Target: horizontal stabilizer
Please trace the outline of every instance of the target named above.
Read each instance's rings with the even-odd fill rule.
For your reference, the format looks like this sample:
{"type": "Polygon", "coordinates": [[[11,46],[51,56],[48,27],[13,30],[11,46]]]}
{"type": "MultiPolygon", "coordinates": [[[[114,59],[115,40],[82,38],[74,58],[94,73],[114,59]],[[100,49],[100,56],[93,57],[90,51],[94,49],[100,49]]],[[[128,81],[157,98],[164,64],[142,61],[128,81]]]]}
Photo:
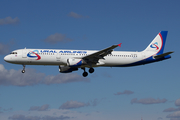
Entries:
{"type": "Polygon", "coordinates": [[[155,59],[158,59],[168,55],[174,52],[168,52],[166,53],[162,53],[164,54],[154,56],[155,59]]]}

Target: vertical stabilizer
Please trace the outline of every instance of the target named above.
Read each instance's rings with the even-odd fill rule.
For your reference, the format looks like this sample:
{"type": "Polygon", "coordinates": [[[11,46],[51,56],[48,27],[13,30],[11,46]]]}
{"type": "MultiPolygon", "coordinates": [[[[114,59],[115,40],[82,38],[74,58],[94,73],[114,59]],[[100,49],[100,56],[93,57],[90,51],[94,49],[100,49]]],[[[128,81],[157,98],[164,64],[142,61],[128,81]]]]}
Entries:
{"type": "Polygon", "coordinates": [[[161,31],[153,40],[144,51],[149,51],[153,52],[158,55],[163,54],[165,44],[168,31],[161,31]]]}

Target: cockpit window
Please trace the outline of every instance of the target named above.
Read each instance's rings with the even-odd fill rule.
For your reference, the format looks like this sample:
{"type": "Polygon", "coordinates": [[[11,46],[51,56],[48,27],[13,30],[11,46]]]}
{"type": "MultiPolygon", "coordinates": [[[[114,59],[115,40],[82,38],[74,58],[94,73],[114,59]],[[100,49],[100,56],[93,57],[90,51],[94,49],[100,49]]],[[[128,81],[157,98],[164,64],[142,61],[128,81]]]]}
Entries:
{"type": "Polygon", "coordinates": [[[17,54],[17,52],[12,52],[9,54],[17,54]]]}

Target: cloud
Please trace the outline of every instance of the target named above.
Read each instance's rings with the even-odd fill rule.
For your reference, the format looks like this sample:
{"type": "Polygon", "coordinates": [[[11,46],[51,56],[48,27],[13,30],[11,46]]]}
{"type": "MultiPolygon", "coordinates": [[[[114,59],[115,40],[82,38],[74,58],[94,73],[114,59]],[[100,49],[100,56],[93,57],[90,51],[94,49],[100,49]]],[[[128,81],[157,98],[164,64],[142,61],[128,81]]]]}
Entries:
{"type": "Polygon", "coordinates": [[[93,112],[89,113],[83,112],[78,112],[73,110],[73,111],[65,109],[48,109],[50,110],[42,111],[14,111],[3,113],[0,114],[1,116],[0,118],[3,120],[70,120],[68,119],[77,120],[92,120],[94,117],[94,119],[103,120],[106,118],[101,116],[103,116],[101,112],[93,112]],[[97,119],[100,118],[102,119],[97,119]]]}
{"type": "Polygon", "coordinates": [[[180,120],[180,118],[172,118],[169,120],[180,120]]]}
{"type": "Polygon", "coordinates": [[[37,111],[35,110],[40,111],[44,111],[48,110],[49,106],[48,104],[44,104],[46,105],[38,106],[34,106],[30,107],[29,111],[37,111]]]}
{"type": "Polygon", "coordinates": [[[50,116],[46,116],[42,117],[42,120],[65,120],[70,119],[70,117],[61,115],[62,116],[56,117],[50,116]]]}
{"type": "Polygon", "coordinates": [[[100,101],[97,99],[92,100],[94,101],[90,101],[90,104],[93,106],[97,106],[97,105],[100,101]]]}
{"type": "Polygon", "coordinates": [[[175,103],[176,106],[180,106],[180,98],[176,100],[175,103]]]}
{"type": "Polygon", "coordinates": [[[180,98],[176,100],[175,103],[176,106],[179,106],[178,108],[173,108],[173,107],[165,109],[163,112],[169,112],[180,111],[180,102],[180,98]]]}
{"type": "Polygon", "coordinates": [[[131,100],[131,104],[135,103],[146,104],[155,104],[164,103],[168,100],[166,99],[158,99],[160,98],[156,99],[152,98],[148,98],[137,100],[137,98],[135,98],[131,100]]]}
{"type": "Polygon", "coordinates": [[[97,98],[93,100],[92,100],[89,102],[88,103],[89,106],[97,106],[101,101],[106,99],[107,98],[103,98],[99,100],[97,98]]]}
{"type": "Polygon", "coordinates": [[[71,109],[84,107],[89,106],[97,106],[101,101],[105,99],[105,98],[100,99],[102,100],[98,100],[97,98],[95,99],[90,101],[86,103],[76,101],[72,101],[71,99],[71,101],[67,101],[67,102],[62,104],[59,108],[60,109],[71,109]]]}
{"type": "Polygon", "coordinates": [[[158,117],[157,120],[163,120],[163,118],[162,117],[158,117]]]}
{"type": "Polygon", "coordinates": [[[89,79],[87,78],[85,78],[74,73],[70,73],[66,74],[68,73],[62,74],[64,73],[60,74],[62,73],[59,74],[55,76],[54,75],[50,75],[46,76],[44,80],[43,79],[43,84],[49,85],[52,84],[60,84],[64,83],[79,82],[89,82],[89,79]]]}
{"type": "Polygon", "coordinates": [[[27,116],[27,117],[23,115],[14,115],[10,117],[9,116],[9,120],[40,120],[40,117],[34,116],[27,116]]]}
{"type": "Polygon", "coordinates": [[[89,16],[83,16],[74,12],[71,12],[67,15],[70,17],[77,18],[89,18],[89,16]]]}
{"type": "Polygon", "coordinates": [[[163,111],[164,112],[169,112],[180,111],[180,107],[178,108],[174,108],[170,107],[172,108],[168,108],[163,111]]]}
{"type": "Polygon", "coordinates": [[[59,108],[60,109],[71,109],[83,107],[90,105],[82,102],[72,101],[67,101],[67,102],[62,104],[59,108]]]}
{"type": "Polygon", "coordinates": [[[4,25],[13,24],[18,24],[20,21],[18,17],[15,17],[13,20],[10,16],[5,18],[0,19],[0,25],[4,25]]]}
{"type": "Polygon", "coordinates": [[[13,110],[13,108],[11,108],[3,109],[1,106],[0,109],[0,114],[4,112],[9,112],[13,110]]]}
{"type": "Polygon", "coordinates": [[[60,33],[56,33],[54,34],[49,36],[45,39],[43,40],[48,43],[55,44],[59,42],[68,42],[73,40],[71,39],[66,37],[66,35],[60,33]]]}
{"type": "Polygon", "coordinates": [[[3,109],[3,111],[12,111],[13,109],[14,108],[10,108],[6,109],[3,109]]]}
{"type": "Polygon", "coordinates": [[[31,86],[41,84],[49,85],[52,84],[60,84],[74,82],[89,82],[89,79],[87,78],[85,78],[74,73],[63,74],[59,73],[58,75],[49,75],[47,76],[43,73],[38,73],[36,70],[32,69],[26,69],[26,73],[22,74],[21,71],[22,70],[15,70],[13,69],[9,70],[5,69],[3,65],[1,63],[0,66],[0,85],[4,85],[7,86],[11,85],[16,86],[31,86]]]}
{"type": "Polygon", "coordinates": [[[70,117],[61,115],[62,116],[57,117],[51,116],[45,116],[41,117],[37,116],[27,116],[19,114],[20,115],[14,115],[10,117],[9,116],[9,120],[65,120],[70,119],[70,117]]]}
{"type": "Polygon", "coordinates": [[[163,112],[175,112],[166,116],[168,117],[165,118],[170,118],[170,120],[180,120],[180,102],[180,98],[176,100],[175,103],[176,106],[179,106],[178,108],[173,108],[173,107],[165,109],[163,112]]]}
{"type": "Polygon", "coordinates": [[[170,118],[170,120],[180,120],[180,111],[176,112],[175,112],[166,116],[166,118],[170,118]]]}
{"type": "Polygon", "coordinates": [[[8,70],[7,71],[1,63],[0,65],[0,85],[4,85],[8,86],[6,85],[21,86],[30,86],[38,84],[40,84],[44,81],[42,81],[45,76],[45,74],[41,73],[37,73],[35,70],[31,69],[27,69],[27,73],[23,74],[22,74],[20,70],[19,71],[13,70],[15,69],[8,70]]]}
{"type": "Polygon", "coordinates": [[[0,55],[4,55],[9,53],[10,52],[9,47],[10,46],[0,43],[0,55]]]}
{"type": "Polygon", "coordinates": [[[125,92],[118,92],[113,95],[129,95],[134,93],[135,92],[128,90],[123,91],[125,92]]]}

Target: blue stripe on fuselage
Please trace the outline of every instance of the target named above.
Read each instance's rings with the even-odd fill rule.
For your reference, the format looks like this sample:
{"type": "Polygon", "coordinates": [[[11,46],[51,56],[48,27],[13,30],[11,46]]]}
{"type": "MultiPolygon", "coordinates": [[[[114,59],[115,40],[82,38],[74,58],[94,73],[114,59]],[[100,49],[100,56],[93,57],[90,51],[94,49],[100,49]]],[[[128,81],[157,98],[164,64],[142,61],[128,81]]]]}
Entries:
{"type": "Polygon", "coordinates": [[[71,67],[77,67],[82,65],[82,60],[79,61],[79,62],[74,65],[70,66],[71,67]]]}

